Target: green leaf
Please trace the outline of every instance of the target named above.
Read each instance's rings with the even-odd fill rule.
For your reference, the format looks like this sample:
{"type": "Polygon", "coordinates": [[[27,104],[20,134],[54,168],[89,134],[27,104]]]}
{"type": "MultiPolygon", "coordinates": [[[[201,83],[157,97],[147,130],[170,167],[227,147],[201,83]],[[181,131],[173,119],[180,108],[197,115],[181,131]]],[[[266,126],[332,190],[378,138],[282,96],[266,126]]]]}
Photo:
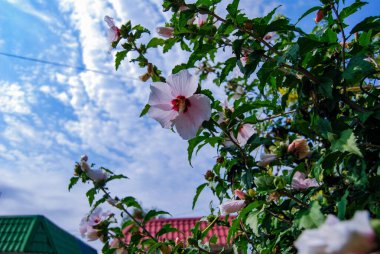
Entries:
{"type": "Polygon", "coordinates": [[[251,212],[248,216],[246,220],[246,224],[251,228],[254,234],[258,237],[259,237],[259,216],[263,209],[259,210],[257,210],[253,212],[251,212]]]}
{"type": "Polygon", "coordinates": [[[161,38],[157,38],[156,37],[152,38],[149,42],[148,41],[147,48],[158,48],[156,47],[161,46],[165,44],[165,40],[161,38]]]}
{"type": "Polygon", "coordinates": [[[120,202],[128,207],[134,207],[140,210],[143,210],[139,203],[138,203],[134,197],[128,196],[126,197],[124,197],[120,202]]]}
{"type": "Polygon", "coordinates": [[[159,216],[157,215],[161,215],[165,214],[170,215],[168,212],[164,211],[151,210],[144,216],[143,223],[144,224],[148,223],[147,222],[153,218],[159,216]]]}
{"type": "Polygon", "coordinates": [[[161,236],[170,232],[178,232],[178,229],[172,227],[171,224],[166,224],[156,233],[156,237],[157,237],[161,236]]]}
{"type": "Polygon", "coordinates": [[[126,56],[128,52],[127,50],[122,50],[124,51],[120,51],[116,53],[115,65],[115,69],[118,70],[119,67],[121,62],[126,56]]]}
{"type": "Polygon", "coordinates": [[[209,137],[205,136],[197,136],[189,140],[188,141],[188,160],[190,165],[191,165],[191,161],[193,152],[196,146],[200,144],[200,143],[204,141],[209,137]]]}
{"type": "Polygon", "coordinates": [[[75,184],[76,185],[79,179],[79,177],[74,177],[70,178],[70,184],[69,184],[68,188],[69,192],[75,184]]]}
{"type": "Polygon", "coordinates": [[[209,183],[204,183],[200,185],[199,185],[196,190],[196,193],[193,199],[192,205],[192,209],[194,209],[196,203],[200,194],[203,190],[208,184],[209,183]]]}
{"type": "Polygon", "coordinates": [[[344,8],[342,10],[339,15],[340,19],[343,20],[347,17],[355,13],[358,9],[367,4],[369,3],[365,2],[357,1],[352,4],[351,5],[344,8]]]}
{"type": "Polygon", "coordinates": [[[86,195],[88,199],[90,205],[91,207],[94,200],[95,196],[95,195],[97,192],[96,188],[92,188],[86,192],[86,195]]]}
{"type": "Polygon", "coordinates": [[[351,58],[351,59],[346,69],[343,73],[343,78],[344,78],[351,83],[356,83],[367,77],[376,71],[373,64],[364,60],[366,57],[364,54],[360,53],[351,58]]]}
{"type": "Polygon", "coordinates": [[[216,234],[214,234],[209,240],[210,244],[216,244],[218,240],[218,238],[216,234]]]}
{"type": "Polygon", "coordinates": [[[321,9],[321,6],[315,6],[313,7],[308,10],[303,14],[302,13],[301,17],[297,20],[296,25],[305,17],[311,13],[320,9],[321,9]]]}
{"type": "Polygon", "coordinates": [[[235,18],[237,14],[238,10],[238,7],[240,0],[233,0],[233,2],[227,6],[227,10],[231,17],[235,18]]]}
{"type": "Polygon", "coordinates": [[[148,113],[149,110],[151,106],[148,104],[146,104],[141,112],[139,117],[141,117],[148,113]]]}
{"type": "Polygon", "coordinates": [[[264,191],[273,190],[275,189],[274,180],[275,179],[273,176],[267,175],[263,175],[255,178],[254,182],[256,185],[258,190],[260,191],[264,191]]]}
{"type": "Polygon", "coordinates": [[[301,230],[303,228],[308,229],[315,228],[322,224],[325,218],[320,209],[321,209],[321,207],[317,201],[314,201],[312,204],[311,208],[301,217],[300,221],[300,225],[299,226],[301,230]]]}
{"type": "Polygon", "coordinates": [[[183,63],[184,64],[177,65],[173,68],[172,73],[173,74],[175,74],[182,70],[187,69],[188,67],[188,65],[183,63]]]}
{"type": "Polygon", "coordinates": [[[220,77],[220,82],[223,82],[229,73],[233,70],[236,65],[237,61],[235,57],[231,57],[233,58],[229,58],[225,63],[225,65],[223,69],[222,70],[220,77]]]}
{"type": "Polygon", "coordinates": [[[373,30],[375,35],[380,29],[380,16],[371,16],[366,18],[355,26],[351,31],[350,34],[353,34],[360,31],[366,31],[373,30]]]}
{"type": "Polygon", "coordinates": [[[337,203],[338,211],[338,218],[342,220],[346,219],[345,218],[347,202],[347,198],[349,194],[349,192],[347,189],[345,193],[339,202],[337,203]]]}
{"type": "Polygon", "coordinates": [[[357,145],[356,140],[356,138],[352,130],[353,129],[347,129],[340,133],[340,135],[339,139],[336,139],[332,141],[331,150],[334,151],[348,152],[354,154],[359,155],[357,156],[363,157],[363,156],[357,145]]]}

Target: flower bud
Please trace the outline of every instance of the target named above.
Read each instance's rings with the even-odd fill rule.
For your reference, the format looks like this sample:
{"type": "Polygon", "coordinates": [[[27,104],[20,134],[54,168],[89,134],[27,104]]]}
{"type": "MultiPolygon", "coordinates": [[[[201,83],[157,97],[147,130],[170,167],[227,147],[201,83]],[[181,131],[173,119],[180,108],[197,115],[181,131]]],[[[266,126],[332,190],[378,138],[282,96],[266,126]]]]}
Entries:
{"type": "Polygon", "coordinates": [[[205,175],[205,179],[208,181],[212,181],[214,178],[215,174],[210,170],[208,170],[205,175]]]}
{"type": "Polygon", "coordinates": [[[81,158],[81,162],[82,160],[86,162],[88,161],[88,156],[86,155],[82,155],[81,158]]]}
{"type": "Polygon", "coordinates": [[[242,191],[238,189],[234,191],[235,196],[236,196],[243,200],[246,198],[246,193],[245,193],[242,191]]]}
{"type": "Polygon", "coordinates": [[[149,73],[145,73],[144,75],[139,76],[139,78],[141,81],[146,82],[150,77],[149,73]]]}
{"type": "Polygon", "coordinates": [[[323,9],[319,9],[317,13],[315,18],[315,22],[318,23],[322,20],[324,16],[324,12],[323,9]]]}
{"type": "Polygon", "coordinates": [[[276,177],[274,181],[274,186],[275,184],[276,189],[280,190],[285,188],[286,183],[285,179],[281,176],[277,176],[279,177],[276,177]]]}
{"type": "Polygon", "coordinates": [[[154,64],[148,63],[147,69],[147,73],[150,75],[152,75],[154,70],[153,65],[154,64]]]}
{"type": "Polygon", "coordinates": [[[210,223],[215,220],[216,216],[211,214],[207,217],[207,221],[210,223]]]}
{"type": "Polygon", "coordinates": [[[303,139],[295,139],[288,147],[287,152],[290,153],[294,153],[296,157],[300,160],[308,156],[310,152],[309,149],[309,147],[307,143],[307,140],[303,139]]]}
{"type": "Polygon", "coordinates": [[[165,38],[169,38],[173,37],[173,33],[174,29],[170,27],[157,27],[156,30],[159,35],[165,38]]]}
{"type": "Polygon", "coordinates": [[[248,192],[248,196],[253,197],[257,196],[256,195],[256,191],[252,189],[249,189],[248,192]]]}
{"type": "Polygon", "coordinates": [[[225,215],[228,214],[237,212],[241,210],[246,205],[244,200],[230,200],[220,205],[220,208],[221,214],[225,215]]]}
{"type": "Polygon", "coordinates": [[[222,164],[224,162],[224,158],[225,157],[221,156],[217,158],[217,163],[222,164]]]}

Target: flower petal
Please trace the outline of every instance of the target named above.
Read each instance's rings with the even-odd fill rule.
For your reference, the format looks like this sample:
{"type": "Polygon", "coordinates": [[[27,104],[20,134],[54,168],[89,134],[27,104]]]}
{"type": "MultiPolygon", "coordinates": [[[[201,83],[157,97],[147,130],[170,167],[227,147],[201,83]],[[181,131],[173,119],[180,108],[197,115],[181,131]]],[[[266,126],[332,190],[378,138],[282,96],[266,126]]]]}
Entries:
{"type": "Polygon", "coordinates": [[[245,145],[251,136],[255,133],[255,129],[254,129],[252,124],[243,124],[239,130],[238,132],[237,139],[240,145],[243,146],[245,145]]]}
{"type": "Polygon", "coordinates": [[[198,79],[196,76],[192,75],[186,70],[183,70],[176,74],[170,75],[169,75],[166,81],[172,90],[171,92],[172,96],[176,97],[179,96],[183,96],[187,98],[191,96],[196,92],[198,85],[198,79]]]}
{"type": "Polygon", "coordinates": [[[148,104],[152,106],[152,105],[165,104],[171,105],[171,101],[176,97],[172,96],[171,93],[172,92],[171,88],[168,84],[161,82],[155,82],[150,86],[151,92],[149,98],[148,104]]]}
{"type": "Polygon", "coordinates": [[[180,113],[174,121],[175,126],[177,131],[182,138],[186,140],[194,137],[204,120],[209,120],[211,116],[211,107],[209,98],[207,96],[199,94],[195,94],[189,98],[190,103],[191,105],[185,113],[180,113]]]}
{"type": "Polygon", "coordinates": [[[149,109],[148,114],[149,116],[159,122],[163,128],[170,128],[173,126],[173,122],[177,117],[179,113],[176,111],[171,109],[171,107],[166,104],[163,104],[159,105],[154,105],[149,109]]]}
{"type": "Polygon", "coordinates": [[[113,20],[114,19],[106,15],[104,19],[104,20],[110,28],[114,27],[115,25],[113,20]]]}

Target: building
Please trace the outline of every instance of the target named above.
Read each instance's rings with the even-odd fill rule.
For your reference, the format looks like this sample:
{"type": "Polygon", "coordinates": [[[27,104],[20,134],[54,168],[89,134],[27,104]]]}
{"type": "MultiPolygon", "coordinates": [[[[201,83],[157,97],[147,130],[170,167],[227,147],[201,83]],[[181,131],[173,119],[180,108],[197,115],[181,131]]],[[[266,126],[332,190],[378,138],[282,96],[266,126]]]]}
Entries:
{"type": "Polygon", "coordinates": [[[39,215],[34,215],[30,216],[0,216],[0,253],[28,253],[51,254],[97,254],[96,250],[59,227],[43,216],[39,215]]]}
{"type": "MultiPolygon", "coordinates": [[[[191,232],[190,229],[194,227],[196,223],[200,221],[201,217],[197,217],[193,218],[162,218],[150,220],[144,227],[153,235],[157,235],[156,234],[164,225],[169,224],[174,228],[176,228],[180,231],[176,232],[169,232],[158,238],[161,240],[175,240],[177,237],[181,240],[186,241],[187,237],[191,236],[191,232]]],[[[219,253],[224,247],[225,253],[229,252],[233,253],[231,244],[227,242],[227,237],[229,228],[225,226],[214,225],[208,233],[205,240],[207,241],[214,235],[216,235],[218,239],[216,244],[210,245],[213,253],[219,253]]],[[[200,227],[201,230],[207,227],[208,222],[204,221],[205,222],[201,222],[200,227]]],[[[131,235],[126,232],[126,242],[129,242],[131,235]]],[[[235,217],[230,218],[230,220],[235,217]]]]}

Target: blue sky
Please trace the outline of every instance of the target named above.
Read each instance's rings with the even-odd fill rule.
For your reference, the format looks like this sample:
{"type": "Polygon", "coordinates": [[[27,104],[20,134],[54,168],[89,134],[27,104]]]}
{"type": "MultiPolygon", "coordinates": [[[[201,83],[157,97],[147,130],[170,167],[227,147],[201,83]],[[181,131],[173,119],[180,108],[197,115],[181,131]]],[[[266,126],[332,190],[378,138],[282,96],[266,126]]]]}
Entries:
{"type": "MultiPolygon", "coordinates": [[[[34,0],[2,0],[0,4],[0,52],[101,71],[109,75],[45,64],[0,55],[0,171],[2,176],[0,180],[0,214],[43,214],[71,233],[79,236],[78,225],[82,217],[89,210],[84,194],[87,186],[75,187],[72,192],[67,192],[67,185],[75,162],[85,153],[89,155],[90,161],[127,175],[130,179],[111,186],[116,196],[131,195],[142,201],[143,207],[164,209],[176,217],[200,216],[208,213],[210,193],[203,194],[195,211],[191,210],[191,202],[197,186],[204,182],[203,175],[213,164],[216,154],[212,148],[206,148],[196,157],[192,169],[187,162],[187,143],[176,134],[161,128],[159,124],[148,118],[138,118],[141,108],[148,100],[149,84],[141,82],[136,78],[144,72],[131,64],[123,62],[118,72],[114,71],[113,52],[109,53],[106,38],[107,27],[103,19],[105,15],[114,17],[117,25],[130,19],[135,24],[140,23],[154,32],[156,26],[163,25],[170,16],[161,13],[160,0],[113,0],[103,1],[83,0],[79,1],[61,0],[50,1],[34,0]]],[[[279,4],[284,5],[278,10],[294,19],[310,7],[317,5],[317,1],[295,1],[241,0],[241,7],[252,17],[261,15],[279,4]]],[[[177,47],[165,56],[159,51],[150,52],[152,60],[167,73],[187,57],[177,47]]],[[[364,16],[378,14],[380,2],[374,0],[351,20],[362,20],[364,16]]],[[[307,31],[310,27],[315,14],[311,14],[301,24],[307,31]]],[[[228,0],[223,2],[218,12],[223,16],[228,0]]],[[[223,99],[221,91],[211,86],[214,91],[223,99]]]]}

